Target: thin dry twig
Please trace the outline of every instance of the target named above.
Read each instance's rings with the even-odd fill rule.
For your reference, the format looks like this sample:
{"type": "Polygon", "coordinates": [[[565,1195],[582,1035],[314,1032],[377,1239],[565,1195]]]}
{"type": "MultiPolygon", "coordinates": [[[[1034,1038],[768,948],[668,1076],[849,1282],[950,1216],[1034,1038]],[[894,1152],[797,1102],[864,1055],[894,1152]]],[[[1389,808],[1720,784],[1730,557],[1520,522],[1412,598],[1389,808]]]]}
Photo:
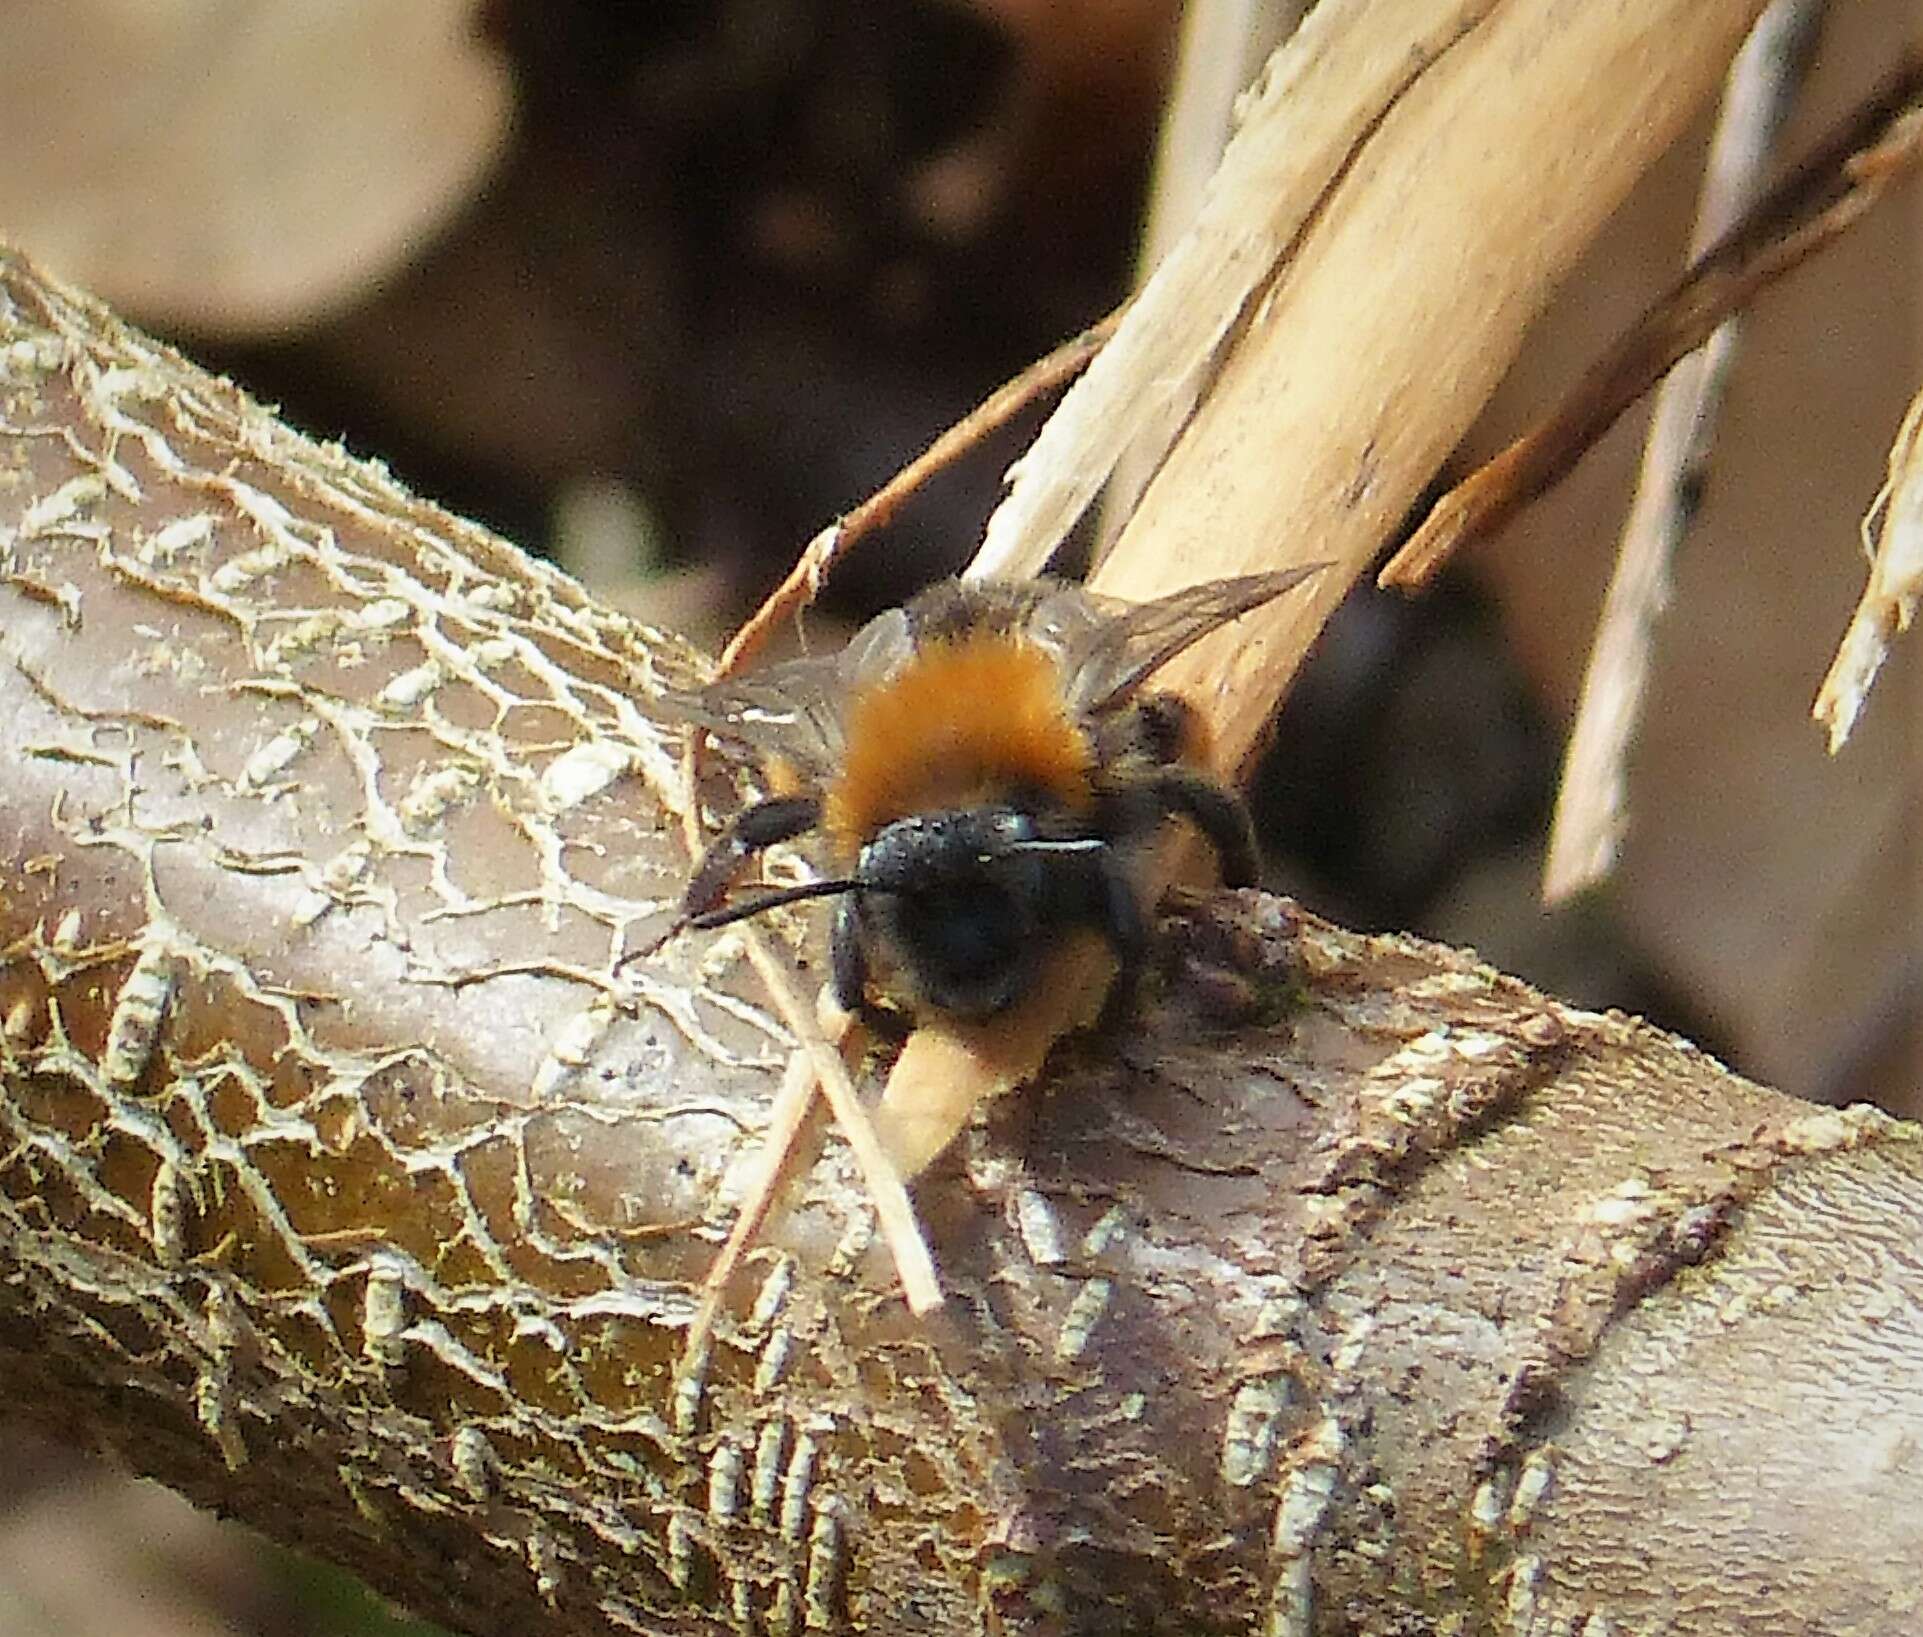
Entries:
{"type": "Polygon", "coordinates": [[[1812,708],[1812,716],[1827,727],[1829,752],[1836,755],[1847,740],[1895,633],[1908,629],[1923,591],[1923,393],[1919,393],[1907,409],[1889,456],[1887,477],[1863,523],[1864,549],[1871,557],[1870,578],[1812,708]],[[1870,534],[1881,517],[1881,541],[1872,552],[1870,534]]]}
{"type": "Polygon", "coordinates": [[[793,1168],[791,1161],[799,1152],[802,1132],[816,1104],[816,1069],[810,1053],[798,1047],[790,1056],[781,1086],[771,1107],[769,1123],[759,1151],[753,1183],[736,1216],[728,1237],[704,1280],[701,1299],[683,1349],[681,1369],[695,1368],[705,1355],[722,1302],[736,1272],[756,1240],[793,1168]]]}
{"type": "MultiPolygon", "coordinates": [[[[797,992],[791,976],[757,930],[743,927],[743,947],[774,1000],[784,1022],[813,1061],[817,1082],[851,1150],[876,1210],[879,1229],[891,1253],[911,1312],[920,1315],[939,1307],[943,1300],[933,1261],[901,1175],[883,1147],[835,1044],[826,1039],[810,1007],[797,992]]],[[[782,1168],[778,1161],[767,1167],[770,1180],[779,1176],[782,1168]]]]}
{"type": "MultiPolygon", "coordinates": [[[[1699,504],[1724,388],[1737,351],[1738,323],[1732,316],[1663,380],[1651,415],[1636,492],[1626,519],[1567,748],[1544,868],[1542,899],[1552,905],[1595,884],[1612,869],[1627,821],[1627,751],[1641,715],[1656,623],[1669,597],[1669,567],[1699,504]]],[[[1827,0],[1776,0],[1758,21],[1731,68],[1709,155],[1689,252],[1692,260],[1707,252],[1757,199],[1780,132],[1809,64],[1827,0]]]]}
{"type": "MultiPolygon", "coordinates": [[[[900,1174],[884,1150],[835,1044],[828,1040],[789,972],[755,928],[739,927],[743,947],[783,1021],[798,1043],[772,1113],[755,1183],[703,1285],[701,1300],[683,1349],[681,1369],[694,1368],[703,1357],[728,1284],[768,1216],[788,1176],[818,1085],[852,1150],[911,1310],[919,1316],[941,1306],[943,1299],[930,1252],[900,1174]],[[803,1075],[795,1063],[804,1062],[810,1071],[803,1075]]],[[[703,847],[694,745],[700,734],[691,732],[682,768],[686,784],[682,815],[683,839],[691,860],[699,859],[703,847]]]]}
{"type": "Polygon", "coordinates": [[[1126,309],[1126,303],[1020,372],[947,430],[875,493],[822,530],[808,543],[785,578],[733,635],[718,660],[717,677],[732,676],[759,654],[777,628],[813,604],[827,575],[851,546],[889,521],[914,492],[1038,399],[1081,372],[1112,336],[1126,309]]]}
{"type": "Polygon", "coordinates": [[[1415,534],[1382,570],[1379,584],[1412,589],[1427,582],[1460,545],[1494,529],[1562,478],[1623,412],[1722,322],[1768,285],[1832,242],[1864,215],[1923,155],[1923,55],[1909,51],[1893,74],[1799,169],[1764,197],[1669,293],[1646,311],[1579,380],[1556,410],[1445,495],[1415,534]]]}

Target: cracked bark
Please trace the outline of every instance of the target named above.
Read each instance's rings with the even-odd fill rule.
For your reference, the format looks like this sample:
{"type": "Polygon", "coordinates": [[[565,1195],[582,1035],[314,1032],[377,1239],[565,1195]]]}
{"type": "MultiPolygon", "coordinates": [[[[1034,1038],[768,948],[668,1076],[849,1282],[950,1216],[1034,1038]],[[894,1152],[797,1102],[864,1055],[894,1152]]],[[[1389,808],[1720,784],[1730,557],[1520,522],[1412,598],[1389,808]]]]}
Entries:
{"type": "Polygon", "coordinates": [[[698,662],[477,529],[403,494],[377,469],[297,438],[240,397],[9,256],[0,267],[0,1372],[11,1403],[278,1537],[352,1566],[412,1608],[467,1632],[966,1631],[1857,1631],[1913,1630],[1923,1532],[1923,1154],[1910,1127],[1796,1104],[1631,1021],[1572,1010],[1447,949],[1347,933],[1252,893],[1185,910],[1174,944],[1229,958],[1268,1020],[1224,1020],[1205,974],[1177,972],[1138,1024],[1062,1050],[1045,1089],[1003,1102],[917,1190],[950,1303],[924,1323],[902,1309],[843,1150],[832,1144],[737,1290],[706,1367],[674,1387],[679,1344],[777,1081],[785,1043],[728,937],[684,940],[616,975],[679,892],[674,726],[657,701],[698,662]]]}

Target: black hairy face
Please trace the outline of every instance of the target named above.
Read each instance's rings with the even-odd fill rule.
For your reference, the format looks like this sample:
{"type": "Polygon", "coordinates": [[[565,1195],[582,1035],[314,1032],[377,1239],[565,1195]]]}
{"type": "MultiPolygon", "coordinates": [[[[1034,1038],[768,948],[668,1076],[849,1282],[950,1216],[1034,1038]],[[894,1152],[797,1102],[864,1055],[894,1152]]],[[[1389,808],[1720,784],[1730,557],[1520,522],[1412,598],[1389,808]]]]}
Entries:
{"type": "Polygon", "coordinates": [[[1010,808],[911,816],[885,827],[863,851],[857,873],[864,885],[856,911],[857,932],[912,990],[919,1004],[965,1018],[991,1017],[1019,1000],[1035,980],[1041,956],[1066,927],[1085,922],[1100,894],[1098,867],[1106,846],[1098,838],[1041,836],[1033,816],[1010,808]]]}

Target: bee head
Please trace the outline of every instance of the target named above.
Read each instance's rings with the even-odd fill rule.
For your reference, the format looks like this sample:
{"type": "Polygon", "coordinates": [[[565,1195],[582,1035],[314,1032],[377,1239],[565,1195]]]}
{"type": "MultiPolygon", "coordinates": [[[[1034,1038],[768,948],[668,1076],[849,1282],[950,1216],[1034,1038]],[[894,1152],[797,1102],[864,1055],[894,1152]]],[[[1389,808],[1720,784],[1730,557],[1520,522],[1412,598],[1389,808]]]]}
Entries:
{"type": "Polygon", "coordinates": [[[910,815],[885,825],[862,847],[853,875],[812,881],[694,916],[688,925],[709,930],[797,901],[833,896],[846,898],[837,935],[855,937],[912,989],[920,1005],[965,1018],[987,1018],[1007,1008],[1028,989],[1055,928],[1088,920],[1102,900],[1107,843],[1097,837],[1044,835],[1033,815],[1012,805],[910,815]]]}
{"type": "Polygon", "coordinates": [[[1090,867],[1105,845],[1097,838],[1053,838],[1042,835],[1032,814],[1008,806],[908,816],[883,827],[862,850],[856,873],[862,887],[851,908],[858,930],[913,989],[922,1004],[960,1017],[983,1018],[1004,1010],[1029,987],[1052,931],[1097,892],[1090,867]]]}

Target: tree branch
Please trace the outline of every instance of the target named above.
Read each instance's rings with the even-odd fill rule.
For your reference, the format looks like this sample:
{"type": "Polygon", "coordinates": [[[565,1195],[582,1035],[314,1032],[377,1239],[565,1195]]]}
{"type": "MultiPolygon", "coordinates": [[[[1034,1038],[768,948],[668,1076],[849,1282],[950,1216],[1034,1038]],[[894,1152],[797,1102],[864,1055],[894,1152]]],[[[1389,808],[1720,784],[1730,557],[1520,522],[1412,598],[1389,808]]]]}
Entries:
{"type": "Polygon", "coordinates": [[[1886,1632],[1908,1604],[1922,1527],[1923,1273],[1909,1251],[1923,1198],[1918,1134],[1868,1112],[1810,1111],[1635,1023],[1566,1008],[1444,948],[1345,933],[1254,893],[1180,907],[1167,947],[1181,954],[1138,1023],[1061,1050],[1048,1089],[1005,1100],[917,1190],[949,1303],[922,1322],[901,1305],[846,1150],[831,1145],[719,1323],[707,1368],[676,1379],[680,1347],[789,1044],[728,938],[682,941],[620,973],[622,953],[664,922],[678,893],[676,728],[657,703],[696,663],[487,534],[401,493],[379,470],[293,436],[235,393],[9,256],[0,262],[0,543],[0,1388],[51,1423],[278,1537],[352,1566],[411,1607],[467,1632],[1484,1630],[1491,1627],[1886,1632]]]}

